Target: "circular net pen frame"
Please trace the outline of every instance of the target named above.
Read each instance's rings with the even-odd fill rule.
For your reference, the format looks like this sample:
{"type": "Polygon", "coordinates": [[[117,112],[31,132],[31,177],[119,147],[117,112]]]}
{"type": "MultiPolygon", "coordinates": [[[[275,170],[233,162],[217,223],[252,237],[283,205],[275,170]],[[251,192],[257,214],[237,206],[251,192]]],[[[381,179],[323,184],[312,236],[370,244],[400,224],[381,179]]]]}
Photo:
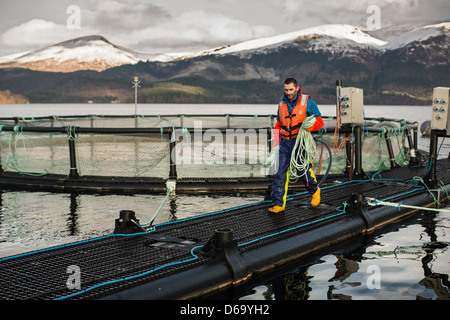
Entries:
{"type": "MultiPolygon", "coordinates": [[[[167,180],[176,181],[178,191],[188,190],[217,192],[266,191],[276,171],[276,164],[268,168],[266,161],[270,154],[276,134],[272,129],[277,117],[273,115],[162,115],[140,116],[102,116],[98,115],[27,118],[0,118],[0,186],[10,188],[41,188],[62,191],[81,191],[143,193],[166,192],[167,180]]],[[[313,133],[318,145],[313,166],[317,177],[326,174],[332,178],[350,175],[358,159],[363,159],[359,165],[364,172],[374,172],[403,166],[411,162],[411,150],[417,150],[417,123],[390,119],[367,119],[363,128],[359,128],[360,143],[356,138],[354,127],[336,129],[336,117],[324,117],[325,128],[313,133]],[[330,147],[324,149],[323,143],[330,147]]]]}

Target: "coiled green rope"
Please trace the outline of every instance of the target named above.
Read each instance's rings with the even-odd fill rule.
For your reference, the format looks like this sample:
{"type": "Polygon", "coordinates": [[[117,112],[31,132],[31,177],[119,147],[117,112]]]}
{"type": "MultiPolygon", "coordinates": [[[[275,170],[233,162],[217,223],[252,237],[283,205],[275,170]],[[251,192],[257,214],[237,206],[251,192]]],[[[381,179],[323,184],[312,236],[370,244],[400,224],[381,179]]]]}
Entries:
{"type": "MultiPolygon", "coordinates": [[[[292,152],[289,170],[289,182],[296,182],[301,176],[306,174],[306,171],[310,163],[314,161],[316,150],[316,144],[310,131],[305,130],[314,125],[316,120],[315,116],[309,116],[304,120],[297,136],[295,145],[292,152]],[[298,171],[303,172],[301,175],[298,175],[298,171]],[[304,148],[305,152],[301,152],[304,148]]],[[[270,167],[278,161],[279,149],[279,144],[277,144],[271,151],[265,162],[265,167],[270,167]]]]}
{"type": "Polygon", "coordinates": [[[301,126],[297,136],[295,145],[292,151],[290,164],[288,177],[290,182],[295,182],[305,174],[309,166],[314,160],[316,152],[316,144],[311,133],[306,130],[315,124],[316,120],[315,116],[308,116],[303,122],[301,126]],[[298,172],[302,172],[299,176],[298,172]]]}

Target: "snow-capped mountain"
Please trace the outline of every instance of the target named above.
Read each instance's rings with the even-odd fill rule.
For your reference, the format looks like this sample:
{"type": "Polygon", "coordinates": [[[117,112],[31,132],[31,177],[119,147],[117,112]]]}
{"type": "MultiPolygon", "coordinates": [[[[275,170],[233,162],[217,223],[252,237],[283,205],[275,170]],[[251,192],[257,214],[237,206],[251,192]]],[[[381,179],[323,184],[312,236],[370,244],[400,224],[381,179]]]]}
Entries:
{"type": "Polygon", "coordinates": [[[316,48],[327,48],[342,49],[342,42],[347,41],[357,46],[361,46],[379,48],[386,44],[387,42],[375,38],[364,32],[360,29],[351,25],[339,24],[333,24],[303,29],[299,31],[284,34],[276,36],[252,40],[236,44],[204,51],[187,57],[203,56],[213,54],[227,54],[259,50],[259,51],[292,42],[302,40],[313,40],[316,44],[316,48]]]}
{"type": "MultiPolygon", "coordinates": [[[[0,67],[16,67],[42,71],[63,72],[69,72],[81,70],[94,70],[101,71],[113,67],[129,64],[135,64],[140,61],[161,62],[177,61],[213,55],[236,55],[247,58],[254,54],[259,54],[291,46],[295,46],[299,50],[305,52],[325,51],[330,53],[339,55],[352,54],[357,56],[360,50],[372,50],[381,53],[391,50],[396,50],[444,35],[444,42],[448,45],[450,23],[442,23],[435,25],[429,25],[411,30],[403,28],[399,35],[388,42],[371,35],[354,26],[342,24],[325,25],[265,38],[251,40],[236,44],[224,46],[191,54],[142,54],[113,44],[101,36],[87,36],[63,42],[34,51],[26,53],[0,57],[0,67]]],[[[381,32],[373,32],[370,34],[379,34],[381,32]]]]}
{"type": "Polygon", "coordinates": [[[152,60],[167,61],[174,59],[174,55],[150,55],[138,53],[123,47],[113,44],[103,37],[96,35],[72,39],[34,51],[12,55],[0,58],[0,66],[5,67],[15,67],[28,68],[33,70],[59,72],[71,72],[81,70],[92,70],[101,71],[109,68],[127,64],[134,64],[140,61],[152,60]]]}
{"type": "Polygon", "coordinates": [[[63,42],[34,51],[11,57],[4,57],[6,61],[1,64],[4,66],[10,66],[26,68],[43,71],[65,72],[69,72],[81,70],[95,70],[100,71],[109,68],[126,64],[131,64],[136,63],[142,59],[140,55],[130,50],[115,45],[111,43],[102,36],[87,36],[63,42]]]}
{"type": "Polygon", "coordinates": [[[396,37],[387,43],[383,48],[391,50],[402,48],[415,42],[427,41],[431,38],[435,38],[439,36],[450,36],[450,22],[435,24],[412,29],[411,31],[405,32],[396,37]]]}
{"type": "Polygon", "coordinates": [[[272,37],[257,39],[204,51],[193,55],[186,56],[183,58],[190,58],[209,55],[216,55],[237,54],[241,56],[246,56],[249,54],[267,52],[282,47],[290,46],[294,43],[304,42],[296,47],[303,51],[327,51],[331,53],[354,53],[361,49],[364,50],[372,50],[380,54],[393,50],[404,49],[413,46],[432,46],[433,42],[439,43],[439,50],[443,51],[449,49],[450,39],[450,22],[436,24],[417,27],[410,25],[406,25],[397,28],[393,27],[389,27],[375,32],[365,32],[354,26],[341,24],[325,25],[305,29],[272,37]],[[384,40],[373,35],[383,35],[384,40]]]}
{"type": "Polygon", "coordinates": [[[325,25],[271,37],[253,40],[182,56],[174,54],[151,55],[141,54],[113,44],[101,36],[84,37],[64,42],[35,51],[0,58],[0,89],[23,95],[33,102],[134,101],[134,96],[130,89],[130,82],[133,76],[138,76],[146,90],[141,90],[140,98],[142,102],[207,103],[271,103],[279,98],[280,83],[289,77],[297,77],[310,95],[320,103],[332,103],[335,99],[335,81],[341,79],[345,84],[364,88],[366,104],[424,104],[431,100],[430,93],[435,86],[449,86],[448,77],[450,36],[449,32],[450,22],[432,25],[418,26],[396,26],[369,32],[347,25],[325,25]],[[150,90],[155,84],[163,86],[165,90],[150,90]],[[79,70],[97,70],[102,72],[71,72],[79,70]],[[31,72],[27,69],[41,70],[47,72],[31,72]],[[11,67],[2,71],[1,67],[11,67]]]}
{"type": "Polygon", "coordinates": [[[384,58],[394,58],[403,61],[417,62],[423,65],[431,66],[432,65],[447,65],[449,62],[448,54],[450,47],[450,22],[443,23],[416,28],[408,32],[403,33],[390,41],[384,46],[385,50],[384,58]]]}

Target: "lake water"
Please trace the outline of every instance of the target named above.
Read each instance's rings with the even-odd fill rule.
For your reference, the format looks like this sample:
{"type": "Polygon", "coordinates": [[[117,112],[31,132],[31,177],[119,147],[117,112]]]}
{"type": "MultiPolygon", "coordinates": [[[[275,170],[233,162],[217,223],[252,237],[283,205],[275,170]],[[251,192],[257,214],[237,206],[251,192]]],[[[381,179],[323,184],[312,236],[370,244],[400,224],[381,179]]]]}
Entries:
{"type": "MultiPolygon", "coordinates": [[[[441,212],[435,213],[424,211],[400,223],[391,225],[364,238],[346,242],[345,247],[331,248],[313,259],[292,264],[280,273],[266,278],[260,283],[252,283],[252,287],[234,297],[241,299],[308,299],[312,300],[331,299],[385,299],[404,300],[427,299],[450,299],[448,276],[450,272],[450,254],[448,249],[450,241],[450,214],[441,212]],[[380,286],[372,288],[371,275],[379,273],[380,286]]],[[[75,195],[59,193],[14,191],[3,190],[0,195],[0,257],[12,255],[57,245],[110,234],[121,209],[133,210],[143,223],[150,220],[164,199],[164,195],[75,195]]],[[[263,195],[256,194],[222,195],[205,194],[194,195],[172,195],[165,201],[156,219],[156,223],[179,219],[263,200],[263,195]]],[[[36,104],[32,105],[0,105],[0,117],[25,117],[55,115],[132,115],[135,111],[134,104],[36,104]]],[[[277,105],[202,105],[149,104],[137,106],[137,114],[273,114],[277,105]]],[[[422,122],[431,118],[431,107],[408,106],[365,106],[365,117],[382,117],[422,122]]],[[[442,140],[439,157],[447,157],[450,150],[449,139],[442,140]]],[[[323,116],[335,115],[335,106],[325,105],[320,107],[323,116]]],[[[429,139],[419,135],[419,148],[428,151],[429,139]]]]}

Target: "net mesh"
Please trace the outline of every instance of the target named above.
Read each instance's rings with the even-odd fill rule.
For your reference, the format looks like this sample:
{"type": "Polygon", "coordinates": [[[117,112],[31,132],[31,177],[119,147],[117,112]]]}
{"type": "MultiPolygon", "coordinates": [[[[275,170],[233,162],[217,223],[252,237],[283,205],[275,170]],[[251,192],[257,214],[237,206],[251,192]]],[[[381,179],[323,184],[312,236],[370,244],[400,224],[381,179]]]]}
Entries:
{"type": "Polygon", "coordinates": [[[149,177],[166,177],[169,170],[169,146],[167,137],[150,136],[146,136],[138,134],[125,134],[121,135],[111,134],[79,134],[76,142],[77,150],[77,161],[80,175],[101,176],[149,177]]]}
{"type": "MultiPolygon", "coordinates": [[[[67,175],[72,167],[70,159],[72,154],[76,161],[75,166],[80,176],[113,176],[134,178],[145,177],[169,178],[172,165],[176,168],[177,178],[189,178],[266,177],[275,172],[264,166],[271,149],[272,128],[276,119],[273,115],[256,116],[252,115],[172,115],[167,116],[97,116],[51,117],[20,119],[16,118],[0,119],[0,153],[1,169],[5,172],[16,172],[21,174],[38,176],[50,174],[67,175]],[[89,128],[111,128],[103,132],[89,132],[89,128]],[[155,128],[153,132],[136,132],[143,128],[155,128]],[[70,150],[68,142],[73,139],[76,150],[70,150]],[[34,128],[48,128],[49,133],[34,128]],[[166,128],[174,128],[169,134],[166,128]],[[121,128],[120,132],[115,132],[116,128],[121,128]],[[71,131],[67,128],[78,128],[71,131]]],[[[363,130],[362,158],[363,170],[367,172],[391,168],[391,160],[387,148],[385,132],[389,133],[396,164],[403,165],[409,160],[405,145],[405,131],[410,127],[399,121],[367,121],[363,130]],[[372,132],[367,128],[382,128],[377,132],[372,132]]],[[[345,137],[342,133],[336,137],[334,129],[336,120],[330,117],[324,118],[326,130],[315,135],[318,141],[322,140],[331,148],[333,161],[329,174],[342,174],[345,170],[348,159],[347,148],[354,149],[351,137],[346,148],[343,142],[345,137]]],[[[329,152],[318,142],[314,167],[317,175],[323,174],[327,171],[329,163],[329,152]]]]}
{"type": "Polygon", "coordinates": [[[67,174],[70,167],[69,152],[66,135],[55,133],[42,133],[8,132],[2,131],[0,138],[0,149],[1,163],[3,171],[17,172],[26,175],[64,174],[67,174]]]}

